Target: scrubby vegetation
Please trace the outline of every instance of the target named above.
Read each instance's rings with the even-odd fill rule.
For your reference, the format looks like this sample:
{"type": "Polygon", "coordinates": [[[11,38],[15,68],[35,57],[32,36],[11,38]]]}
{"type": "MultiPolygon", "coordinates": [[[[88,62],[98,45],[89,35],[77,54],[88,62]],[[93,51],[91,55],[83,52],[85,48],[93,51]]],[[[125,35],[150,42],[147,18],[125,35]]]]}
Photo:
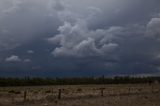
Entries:
{"type": "Polygon", "coordinates": [[[160,77],[128,77],[130,76],[124,77],[118,77],[108,78],[103,76],[101,77],[89,77],[73,78],[32,78],[28,77],[22,78],[0,78],[0,86],[30,86],[47,85],[73,85],[96,84],[132,84],[147,83],[151,83],[155,82],[159,83],[160,81],[160,77]]]}

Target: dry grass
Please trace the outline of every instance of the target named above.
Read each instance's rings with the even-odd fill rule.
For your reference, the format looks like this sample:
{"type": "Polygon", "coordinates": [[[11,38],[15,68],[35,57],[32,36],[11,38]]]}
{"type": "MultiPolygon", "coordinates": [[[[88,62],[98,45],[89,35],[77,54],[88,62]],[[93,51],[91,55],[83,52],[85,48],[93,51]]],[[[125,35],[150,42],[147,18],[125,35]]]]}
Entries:
{"type": "Polygon", "coordinates": [[[135,84],[133,85],[78,85],[72,86],[74,85],[58,86],[49,86],[29,87],[1,87],[0,90],[0,106],[160,106],[160,85],[151,85],[145,84],[141,85],[135,84]],[[58,89],[62,89],[62,96],[61,100],[56,99],[58,94],[58,89]],[[101,95],[101,88],[105,88],[103,98],[101,95]],[[24,99],[24,92],[27,91],[27,96],[25,102],[24,99]]]}

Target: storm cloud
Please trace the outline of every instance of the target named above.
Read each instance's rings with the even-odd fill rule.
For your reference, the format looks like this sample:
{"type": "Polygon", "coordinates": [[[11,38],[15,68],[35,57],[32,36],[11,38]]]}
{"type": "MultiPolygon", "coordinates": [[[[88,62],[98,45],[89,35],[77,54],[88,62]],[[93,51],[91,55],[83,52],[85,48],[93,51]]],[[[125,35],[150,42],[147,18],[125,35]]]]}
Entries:
{"type": "Polygon", "coordinates": [[[18,73],[34,73],[34,75],[43,75],[44,72],[48,75],[55,75],[64,76],[75,75],[79,76],[88,75],[151,75],[156,75],[160,73],[159,66],[160,60],[160,13],[159,0],[136,0],[132,1],[128,0],[100,0],[98,1],[92,0],[23,0],[0,0],[0,69],[4,74],[11,69],[18,73]],[[7,60],[9,64],[6,64],[7,60]]]}

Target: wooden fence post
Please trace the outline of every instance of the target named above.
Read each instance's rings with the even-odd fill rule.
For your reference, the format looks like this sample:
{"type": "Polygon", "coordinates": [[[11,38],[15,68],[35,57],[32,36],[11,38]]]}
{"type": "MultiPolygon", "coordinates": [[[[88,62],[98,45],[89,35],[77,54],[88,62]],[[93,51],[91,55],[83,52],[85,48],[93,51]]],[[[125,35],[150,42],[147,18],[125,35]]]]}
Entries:
{"type": "Polygon", "coordinates": [[[103,92],[104,93],[102,88],[101,90],[101,96],[104,96],[103,92]]]}
{"type": "Polygon", "coordinates": [[[27,91],[25,89],[24,94],[24,103],[26,101],[27,97],[27,91]]]}
{"type": "Polygon", "coordinates": [[[131,90],[131,88],[129,86],[128,93],[132,93],[130,92],[131,90]]]}
{"type": "Polygon", "coordinates": [[[152,83],[152,87],[151,90],[152,88],[152,93],[154,93],[154,85],[152,83]]]}
{"type": "Polygon", "coordinates": [[[59,89],[58,92],[58,98],[60,101],[61,97],[61,91],[63,90],[59,89]]]}
{"type": "Polygon", "coordinates": [[[53,95],[54,92],[52,88],[51,92],[53,95]]]}
{"type": "Polygon", "coordinates": [[[104,89],[106,88],[100,88],[101,92],[101,95],[103,98],[104,94],[104,89]]]}

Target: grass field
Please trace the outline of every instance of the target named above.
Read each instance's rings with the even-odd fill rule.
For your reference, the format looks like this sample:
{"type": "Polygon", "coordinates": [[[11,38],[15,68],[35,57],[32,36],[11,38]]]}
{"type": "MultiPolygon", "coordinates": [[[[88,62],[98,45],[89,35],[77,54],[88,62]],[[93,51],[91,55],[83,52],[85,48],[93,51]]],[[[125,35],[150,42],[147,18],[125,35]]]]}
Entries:
{"type": "Polygon", "coordinates": [[[0,87],[0,106],[160,106],[160,85],[158,84],[151,84],[153,85],[145,84],[128,84],[124,85],[118,84],[116,85],[74,85],[54,86],[47,86],[27,87],[0,87]],[[61,98],[58,99],[59,89],[61,89],[61,98]]]}

